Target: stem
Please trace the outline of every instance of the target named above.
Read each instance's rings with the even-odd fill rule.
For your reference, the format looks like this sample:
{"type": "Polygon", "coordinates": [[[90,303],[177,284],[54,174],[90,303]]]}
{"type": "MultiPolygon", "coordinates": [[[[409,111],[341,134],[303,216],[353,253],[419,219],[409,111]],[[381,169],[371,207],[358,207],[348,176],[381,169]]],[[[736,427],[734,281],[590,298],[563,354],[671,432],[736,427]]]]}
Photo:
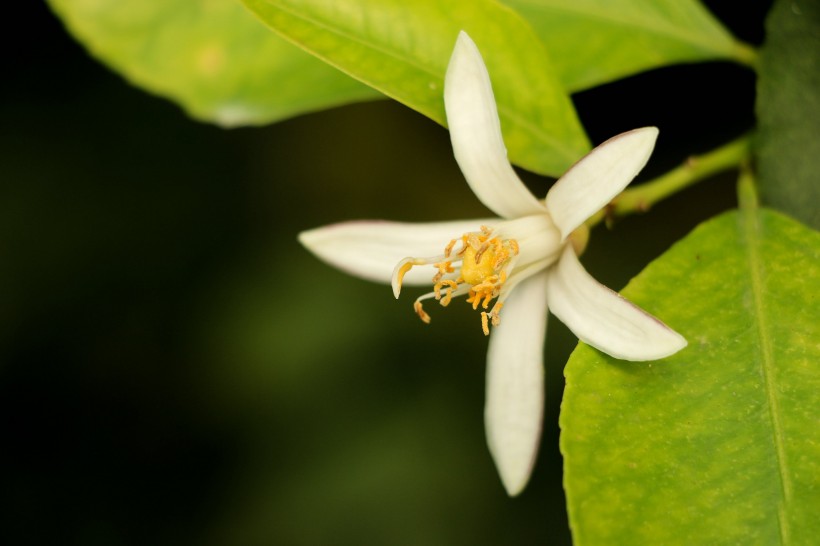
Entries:
{"type": "Polygon", "coordinates": [[[736,41],[732,58],[736,62],[748,67],[756,72],[759,67],[759,58],[757,49],[753,46],[744,42],[738,40],[736,41]]]}
{"type": "Polygon", "coordinates": [[[757,209],[759,205],[759,201],[755,184],[755,178],[747,162],[743,162],[740,167],[740,172],[737,184],[738,204],[740,209],[753,211],[757,209]]]}
{"type": "Polygon", "coordinates": [[[658,202],[663,200],[683,189],[703,180],[716,173],[736,167],[748,159],[750,144],[750,135],[746,135],[708,153],[698,156],[691,156],[679,167],[655,179],[636,187],[626,190],[616,197],[603,209],[589,219],[585,224],[591,228],[604,220],[608,222],[615,217],[641,212],[645,212],[658,202]]]}

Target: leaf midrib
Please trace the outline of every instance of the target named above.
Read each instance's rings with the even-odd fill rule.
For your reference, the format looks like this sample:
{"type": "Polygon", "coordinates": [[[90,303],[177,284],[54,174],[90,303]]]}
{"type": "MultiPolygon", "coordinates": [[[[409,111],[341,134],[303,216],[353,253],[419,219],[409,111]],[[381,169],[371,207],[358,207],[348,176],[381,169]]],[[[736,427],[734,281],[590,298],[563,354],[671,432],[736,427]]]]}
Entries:
{"type": "Polygon", "coordinates": [[[785,513],[785,508],[791,497],[791,485],[787,468],[787,459],[785,451],[783,426],[781,422],[781,413],[774,383],[775,364],[770,339],[768,335],[768,323],[763,296],[764,289],[763,266],[759,251],[760,237],[760,209],[755,206],[747,206],[742,212],[742,227],[747,245],[747,254],[750,272],[750,278],[755,319],[760,346],[761,357],[760,364],[764,387],[772,430],[780,484],[781,500],[778,504],[778,522],[781,544],[788,544],[790,533],[788,519],[785,513]]]}
{"type": "MultiPolygon", "coordinates": [[[[336,26],[332,26],[320,18],[312,17],[308,14],[301,13],[274,0],[267,0],[265,3],[287,15],[323,29],[332,34],[359,44],[385,56],[390,57],[422,72],[439,81],[444,79],[432,69],[399,52],[389,49],[350,33],[336,26]]],[[[561,153],[570,163],[577,158],[575,152],[566,146],[562,140],[545,132],[537,125],[516,114],[506,105],[497,104],[497,108],[501,114],[528,133],[533,135],[556,151],[561,153]]],[[[355,78],[359,78],[323,55],[318,55],[310,52],[334,67],[355,78]]],[[[377,90],[394,99],[403,102],[400,98],[382,87],[374,85],[370,82],[365,81],[366,84],[371,85],[377,90]]],[[[282,36],[302,47],[304,46],[283,33],[282,36]]],[[[422,112],[430,118],[433,112],[422,112]]],[[[446,125],[446,119],[441,121],[446,125]]]]}

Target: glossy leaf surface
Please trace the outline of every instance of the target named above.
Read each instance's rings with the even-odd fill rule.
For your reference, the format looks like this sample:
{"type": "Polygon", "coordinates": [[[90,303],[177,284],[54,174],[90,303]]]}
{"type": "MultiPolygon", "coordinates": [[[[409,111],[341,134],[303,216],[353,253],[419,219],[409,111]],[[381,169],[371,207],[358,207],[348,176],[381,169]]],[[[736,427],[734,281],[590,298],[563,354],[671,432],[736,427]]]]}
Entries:
{"type": "Polygon", "coordinates": [[[70,30],[95,56],[138,86],[179,103],[192,117],[226,126],[267,123],[302,113],[381,96],[376,92],[320,61],[272,33],[261,24],[236,0],[48,0],[51,6],[70,30]]]}
{"type": "Polygon", "coordinates": [[[552,56],[564,84],[573,91],[589,88],[646,70],[676,63],[715,60],[734,60],[746,63],[755,55],[750,47],[737,41],[701,3],[695,0],[656,0],[652,1],[618,0],[502,0],[520,12],[532,25],[552,56]]]}
{"type": "Polygon", "coordinates": [[[690,345],[668,359],[647,363],[618,361],[582,344],[574,352],[565,371],[567,382],[561,415],[561,446],[565,459],[565,486],[575,543],[579,545],[630,544],[811,544],[820,533],[820,408],[820,234],[776,212],[755,208],[726,214],[705,223],[654,262],[629,284],[622,293],[684,334],[690,345]]]}
{"type": "Polygon", "coordinates": [[[442,94],[444,74],[459,31],[465,30],[477,45],[490,72],[506,146],[513,162],[533,171],[558,176],[590,148],[570,100],[551,64],[544,46],[527,23],[511,9],[489,0],[418,0],[411,2],[397,2],[390,0],[242,0],[258,17],[279,33],[335,66],[440,123],[446,123],[442,94]]]}

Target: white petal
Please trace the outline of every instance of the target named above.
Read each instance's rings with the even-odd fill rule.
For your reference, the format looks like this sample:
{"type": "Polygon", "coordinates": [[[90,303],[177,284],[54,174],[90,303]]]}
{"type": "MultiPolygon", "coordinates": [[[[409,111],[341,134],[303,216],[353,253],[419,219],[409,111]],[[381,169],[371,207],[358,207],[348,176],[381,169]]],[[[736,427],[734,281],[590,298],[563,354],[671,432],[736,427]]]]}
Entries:
{"type": "Polygon", "coordinates": [[[455,157],[469,185],[480,201],[497,214],[505,218],[511,218],[544,212],[544,206],[533,196],[516,175],[508,160],[489,76],[477,47],[463,30],[459,35],[446,72],[444,94],[445,108],[455,157]]]}
{"type": "Polygon", "coordinates": [[[653,360],[672,355],[688,345],[685,339],[658,319],[642,310],[615,292],[600,284],[588,274],[578,260],[571,246],[567,245],[558,263],[550,272],[548,291],[550,310],[572,330],[580,340],[616,358],[635,361],[653,360]]]}
{"type": "Polygon", "coordinates": [[[544,396],[543,356],[547,314],[547,273],[543,272],[524,281],[510,294],[500,314],[501,323],[491,331],[488,351],[485,422],[488,445],[505,488],[511,497],[521,492],[528,482],[537,454],[541,434],[544,396]]]}
{"type": "Polygon", "coordinates": [[[502,222],[497,225],[493,235],[506,239],[515,239],[519,245],[520,253],[513,259],[516,263],[516,268],[525,267],[529,264],[548,260],[550,264],[558,260],[563,247],[560,234],[548,214],[539,214],[541,215],[528,216],[502,222]]]}
{"type": "Polygon", "coordinates": [[[627,186],[646,164],[653,150],[658,133],[658,129],[654,127],[646,127],[620,134],[599,145],[576,163],[555,183],[546,196],[546,205],[561,233],[564,238],[607,204],[627,186]]]}
{"type": "MultiPolygon", "coordinates": [[[[354,276],[381,283],[390,283],[394,268],[399,261],[409,256],[423,257],[441,254],[448,243],[466,232],[478,231],[481,225],[492,225],[494,218],[434,223],[405,223],[382,221],[357,221],[335,224],[301,232],[297,238],[304,246],[322,260],[354,276]]],[[[414,267],[403,279],[406,285],[429,285],[435,269],[431,267],[414,267]]]]}

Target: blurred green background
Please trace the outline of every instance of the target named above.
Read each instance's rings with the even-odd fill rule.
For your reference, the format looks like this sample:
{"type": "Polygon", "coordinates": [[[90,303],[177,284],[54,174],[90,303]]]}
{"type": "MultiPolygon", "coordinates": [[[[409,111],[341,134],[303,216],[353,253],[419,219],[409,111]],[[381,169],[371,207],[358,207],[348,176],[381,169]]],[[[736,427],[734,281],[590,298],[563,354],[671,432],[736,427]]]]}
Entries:
{"type": "MultiPolygon", "coordinates": [[[[576,341],[558,321],[550,320],[547,353],[547,404],[541,454],[530,486],[518,499],[505,496],[486,448],[482,423],[485,343],[477,316],[464,305],[432,310],[433,323],[427,327],[414,316],[410,294],[396,303],[388,288],[348,277],[315,260],[295,242],[300,230],[347,219],[372,218],[418,221],[479,217],[488,214],[467,189],[453,159],[446,130],[389,100],[356,105],[301,117],[272,126],[227,131],[188,120],[176,106],[131,87],[88,56],[40,2],[18,6],[13,23],[26,31],[13,38],[5,34],[0,134],[0,418],[1,450],[0,541],[7,544],[341,545],[568,544],[557,427],[564,364],[576,341]]],[[[724,62],[659,70],[573,97],[594,143],[625,130],[652,123],[662,128],[658,149],[641,181],[747,130],[753,122],[754,75],[747,70],[724,62]]],[[[732,175],[716,177],[640,216],[595,231],[584,262],[600,281],[616,289],[699,222],[735,205],[732,175]]],[[[760,43],[766,2],[718,14],[742,40],[760,43]]],[[[544,194],[551,181],[524,174],[533,192],[544,194]]]]}

